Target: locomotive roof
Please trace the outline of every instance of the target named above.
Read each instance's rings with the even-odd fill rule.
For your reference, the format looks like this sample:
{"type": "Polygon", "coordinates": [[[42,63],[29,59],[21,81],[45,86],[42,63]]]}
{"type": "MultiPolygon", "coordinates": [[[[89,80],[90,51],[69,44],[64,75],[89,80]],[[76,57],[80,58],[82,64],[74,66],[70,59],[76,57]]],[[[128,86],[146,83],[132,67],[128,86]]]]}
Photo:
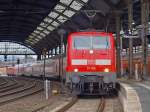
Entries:
{"type": "Polygon", "coordinates": [[[98,32],[94,31],[86,31],[82,32],[76,32],[70,33],[70,36],[75,35],[108,35],[112,36],[114,34],[112,33],[102,32],[100,32],[96,31],[98,32]]]}

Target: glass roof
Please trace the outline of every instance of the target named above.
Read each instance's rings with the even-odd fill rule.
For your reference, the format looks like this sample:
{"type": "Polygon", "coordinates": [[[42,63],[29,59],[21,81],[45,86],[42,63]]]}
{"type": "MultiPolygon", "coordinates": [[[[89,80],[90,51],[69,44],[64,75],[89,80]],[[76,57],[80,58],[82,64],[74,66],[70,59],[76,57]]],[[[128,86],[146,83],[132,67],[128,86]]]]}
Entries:
{"type": "Polygon", "coordinates": [[[34,52],[30,49],[27,47],[17,43],[9,42],[0,42],[0,54],[18,54],[16,53],[21,54],[35,54],[35,52],[34,52]]]}
{"type": "Polygon", "coordinates": [[[68,5],[74,0],[60,0],[60,2],[66,5],[68,5]]]}
{"type": "Polygon", "coordinates": [[[26,40],[26,43],[32,45],[36,44],[37,43],[42,39],[45,37],[59,26],[64,23],[69,19],[83,7],[88,1],[89,0],[60,0],[58,4],[55,6],[54,10],[49,13],[47,17],[45,17],[43,21],[40,24],[30,35],[26,40]]]}
{"type": "Polygon", "coordinates": [[[65,9],[65,7],[61,5],[57,5],[55,8],[55,10],[59,12],[63,12],[65,9]]]}
{"type": "Polygon", "coordinates": [[[69,10],[65,10],[63,14],[69,17],[71,17],[76,13],[73,11],[69,10]]]}

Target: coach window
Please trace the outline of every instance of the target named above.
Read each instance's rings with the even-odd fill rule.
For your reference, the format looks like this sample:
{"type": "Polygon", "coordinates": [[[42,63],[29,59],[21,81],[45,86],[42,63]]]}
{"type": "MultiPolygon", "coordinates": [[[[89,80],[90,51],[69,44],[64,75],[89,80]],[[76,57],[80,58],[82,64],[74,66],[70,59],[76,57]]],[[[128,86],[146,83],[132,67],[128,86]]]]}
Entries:
{"type": "Polygon", "coordinates": [[[10,64],[14,64],[12,65],[16,64],[17,59],[20,59],[20,63],[26,62],[30,61],[28,62],[32,62],[33,60],[33,62],[37,59],[37,55],[29,46],[25,46],[21,43],[14,42],[12,41],[13,42],[9,41],[3,41],[5,42],[0,42],[0,55],[1,53],[0,59],[1,63],[0,65],[4,65],[4,63],[10,64]]]}

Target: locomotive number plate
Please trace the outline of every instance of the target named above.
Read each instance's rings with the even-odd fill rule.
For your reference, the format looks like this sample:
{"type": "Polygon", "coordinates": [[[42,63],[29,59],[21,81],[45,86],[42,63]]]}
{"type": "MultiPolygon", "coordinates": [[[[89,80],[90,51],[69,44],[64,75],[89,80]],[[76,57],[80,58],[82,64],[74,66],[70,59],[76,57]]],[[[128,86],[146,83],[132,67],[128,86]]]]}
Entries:
{"type": "Polygon", "coordinates": [[[87,70],[96,70],[96,67],[87,67],[87,70]]]}

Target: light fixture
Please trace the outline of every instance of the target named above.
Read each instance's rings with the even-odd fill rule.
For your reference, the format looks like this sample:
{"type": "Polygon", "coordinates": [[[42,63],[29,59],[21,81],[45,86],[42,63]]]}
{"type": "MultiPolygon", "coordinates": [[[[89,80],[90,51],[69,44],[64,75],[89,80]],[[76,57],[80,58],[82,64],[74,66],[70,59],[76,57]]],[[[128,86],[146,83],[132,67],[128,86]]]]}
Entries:
{"type": "Polygon", "coordinates": [[[92,54],[95,52],[92,50],[90,50],[89,53],[92,54]]]}
{"type": "Polygon", "coordinates": [[[74,69],[74,72],[78,72],[78,69],[74,69]]]}
{"type": "Polygon", "coordinates": [[[110,69],[106,68],[105,67],[104,72],[109,72],[109,70],[110,69]]]}

